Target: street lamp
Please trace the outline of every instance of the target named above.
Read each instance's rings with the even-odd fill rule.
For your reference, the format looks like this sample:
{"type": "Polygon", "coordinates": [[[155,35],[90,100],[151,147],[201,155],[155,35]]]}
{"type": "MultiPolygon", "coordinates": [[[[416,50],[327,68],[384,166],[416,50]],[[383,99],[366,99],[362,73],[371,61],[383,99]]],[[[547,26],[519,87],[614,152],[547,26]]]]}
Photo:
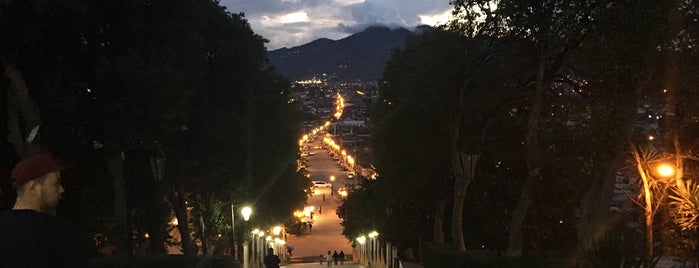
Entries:
{"type": "MultiPolygon", "coordinates": [[[[238,247],[236,238],[235,233],[235,222],[236,224],[235,217],[235,205],[231,203],[231,224],[232,222],[231,234],[233,242],[233,254],[235,259],[238,259],[238,247]]],[[[252,209],[248,206],[246,206],[241,209],[241,213],[243,217],[244,221],[249,221],[250,217],[252,213],[252,209]]]]}
{"type": "Polygon", "coordinates": [[[256,244],[255,248],[253,250],[255,253],[256,258],[255,256],[256,261],[254,262],[253,263],[253,267],[260,267],[261,262],[264,258],[265,252],[265,241],[264,243],[265,232],[261,230],[259,230],[256,236],[252,236],[256,244]]]}
{"type": "Polygon", "coordinates": [[[668,164],[661,164],[657,166],[656,170],[658,174],[659,175],[663,177],[671,177],[675,175],[675,168],[672,166],[668,164]]]}
{"type": "Polygon", "coordinates": [[[370,263],[376,263],[378,259],[378,245],[379,247],[377,236],[378,238],[379,233],[377,231],[373,231],[368,234],[368,236],[371,240],[370,241],[370,263]]]}
{"type": "Polygon", "coordinates": [[[257,248],[256,237],[260,231],[258,228],[256,228],[251,232],[252,236],[251,247],[253,254],[252,253],[250,262],[252,263],[252,267],[256,267],[257,259],[257,253],[256,255],[257,248]]]}
{"type": "Polygon", "coordinates": [[[358,261],[361,263],[365,263],[366,261],[365,248],[366,236],[362,235],[356,238],[356,239],[359,244],[358,257],[358,261]]]}
{"type": "Polygon", "coordinates": [[[277,236],[281,233],[282,229],[282,227],[280,226],[274,226],[272,229],[273,234],[276,236],[277,236]]]}
{"type": "Polygon", "coordinates": [[[241,209],[241,215],[242,215],[244,220],[248,222],[252,213],[252,208],[248,206],[246,206],[241,209]]]}

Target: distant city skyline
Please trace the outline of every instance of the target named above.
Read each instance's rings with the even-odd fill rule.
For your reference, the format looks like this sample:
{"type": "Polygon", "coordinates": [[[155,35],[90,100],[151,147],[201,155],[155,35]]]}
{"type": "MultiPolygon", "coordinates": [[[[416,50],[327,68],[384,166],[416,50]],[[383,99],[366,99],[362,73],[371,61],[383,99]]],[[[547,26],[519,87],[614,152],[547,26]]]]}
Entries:
{"type": "Polygon", "coordinates": [[[266,45],[268,50],[273,50],[284,47],[292,47],[301,45],[320,38],[327,38],[335,40],[343,38],[360,31],[371,25],[385,25],[391,27],[404,27],[410,29],[420,25],[429,25],[433,26],[447,22],[452,10],[448,0],[262,0],[258,1],[248,0],[221,0],[220,4],[226,7],[230,13],[244,13],[253,30],[270,41],[266,45]]]}

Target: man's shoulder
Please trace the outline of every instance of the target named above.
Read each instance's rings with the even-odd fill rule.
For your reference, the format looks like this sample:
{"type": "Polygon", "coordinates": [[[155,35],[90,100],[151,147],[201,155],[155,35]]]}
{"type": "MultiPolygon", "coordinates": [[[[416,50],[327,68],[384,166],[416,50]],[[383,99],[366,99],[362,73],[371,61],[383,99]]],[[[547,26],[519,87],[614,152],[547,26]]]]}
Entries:
{"type": "Polygon", "coordinates": [[[36,229],[36,228],[52,230],[60,229],[64,229],[65,225],[56,218],[56,217],[32,210],[19,209],[15,210],[14,209],[0,212],[0,227],[15,227],[11,229],[21,228],[25,229],[29,228],[36,229]]]}
{"type": "Polygon", "coordinates": [[[57,221],[55,217],[33,210],[25,209],[12,209],[0,212],[0,220],[32,220],[57,221]]]}

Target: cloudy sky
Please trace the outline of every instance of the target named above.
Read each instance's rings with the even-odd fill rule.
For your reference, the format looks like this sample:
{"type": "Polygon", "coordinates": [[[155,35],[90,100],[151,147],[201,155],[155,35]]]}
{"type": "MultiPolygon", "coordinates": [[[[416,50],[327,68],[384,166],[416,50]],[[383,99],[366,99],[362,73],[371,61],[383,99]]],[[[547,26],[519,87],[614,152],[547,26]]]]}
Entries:
{"type": "Polygon", "coordinates": [[[420,24],[434,25],[446,22],[451,11],[449,0],[221,0],[220,4],[226,6],[228,11],[235,13],[243,12],[254,31],[270,41],[267,45],[268,50],[272,50],[284,47],[292,47],[304,44],[319,38],[340,39],[362,30],[370,25],[379,24],[412,28],[420,24]]]}

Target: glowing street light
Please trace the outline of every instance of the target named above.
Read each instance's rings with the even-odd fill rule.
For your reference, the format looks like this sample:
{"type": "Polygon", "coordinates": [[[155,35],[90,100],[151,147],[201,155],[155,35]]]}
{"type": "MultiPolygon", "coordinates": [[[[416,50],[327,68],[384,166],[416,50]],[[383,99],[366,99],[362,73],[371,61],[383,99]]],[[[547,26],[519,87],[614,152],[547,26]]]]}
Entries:
{"type": "Polygon", "coordinates": [[[248,222],[252,213],[252,208],[248,206],[246,206],[241,209],[241,215],[242,215],[244,220],[248,222]]]}
{"type": "Polygon", "coordinates": [[[657,166],[656,170],[660,176],[665,177],[671,177],[675,175],[675,169],[672,165],[666,164],[662,164],[657,166]]]}
{"type": "Polygon", "coordinates": [[[275,236],[277,236],[281,233],[282,229],[282,227],[280,226],[275,226],[272,231],[275,236]]]}

